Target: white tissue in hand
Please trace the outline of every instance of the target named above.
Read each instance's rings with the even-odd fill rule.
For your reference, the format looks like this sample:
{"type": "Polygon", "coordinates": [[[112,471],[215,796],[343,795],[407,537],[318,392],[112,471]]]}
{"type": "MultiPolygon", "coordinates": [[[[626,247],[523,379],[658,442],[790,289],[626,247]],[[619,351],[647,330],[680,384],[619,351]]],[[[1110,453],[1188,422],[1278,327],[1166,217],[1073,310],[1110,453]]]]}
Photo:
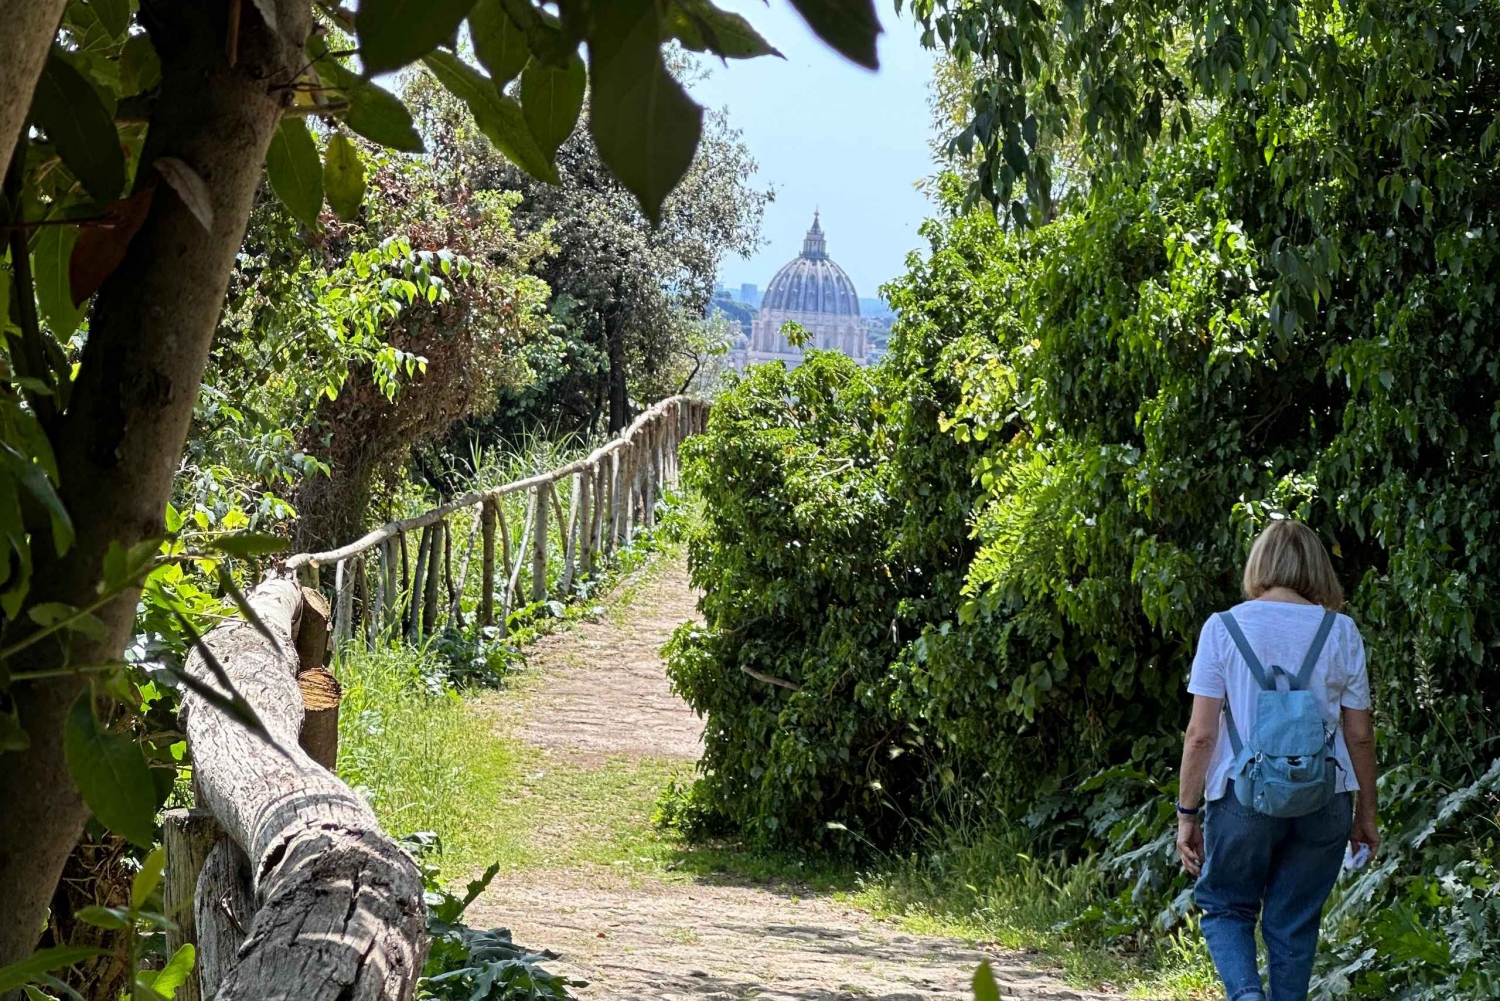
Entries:
{"type": "Polygon", "coordinates": [[[1371,852],[1368,844],[1360,843],[1356,851],[1352,845],[1346,847],[1346,853],[1343,867],[1347,870],[1356,870],[1363,867],[1369,860],[1371,852]]]}

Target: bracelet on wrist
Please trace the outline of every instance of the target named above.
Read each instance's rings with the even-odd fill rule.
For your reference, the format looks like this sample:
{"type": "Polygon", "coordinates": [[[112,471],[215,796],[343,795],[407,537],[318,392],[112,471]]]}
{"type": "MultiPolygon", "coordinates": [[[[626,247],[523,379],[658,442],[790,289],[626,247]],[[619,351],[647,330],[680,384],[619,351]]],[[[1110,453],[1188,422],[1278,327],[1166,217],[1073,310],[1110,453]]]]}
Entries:
{"type": "Polygon", "coordinates": [[[1178,802],[1176,805],[1176,811],[1180,816],[1195,817],[1200,815],[1202,807],[1187,807],[1178,802]]]}

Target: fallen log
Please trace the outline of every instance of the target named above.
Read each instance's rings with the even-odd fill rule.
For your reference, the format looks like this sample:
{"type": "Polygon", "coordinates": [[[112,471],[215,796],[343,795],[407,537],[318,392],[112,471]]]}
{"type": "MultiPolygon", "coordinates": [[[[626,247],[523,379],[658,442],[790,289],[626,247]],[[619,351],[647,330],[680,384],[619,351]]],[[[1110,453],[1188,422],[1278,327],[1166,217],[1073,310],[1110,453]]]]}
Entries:
{"type": "MultiPolygon", "coordinates": [[[[220,625],[203,640],[234,688],[254,710],[270,736],[258,735],[245,723],[191,692],[184,700],[184,727],[194,763],[200,799],[248,861],[254,916],[232,957],[215,950],[215,970],[204,969],[203,995],[223,1001],[293,999],[304,1001],[406,1001],[411,998],[427,951],[422,879],[414,860],[383,832],[365,802],[297,745],[304,714],[293,655],[292,627],[303,597],[294,579],[278,577],[258,585],[248,599],[278,646],[247,622],[235,621],[220,625]]],[[[190,656],[186,670],[194,679],[223,691],[200,649],[190,656]]],[[[222,882],[236,867],[221,864],[212,875],[222,882]]],[[[200,930],[206,902],[199,900],[200,930]]]]}

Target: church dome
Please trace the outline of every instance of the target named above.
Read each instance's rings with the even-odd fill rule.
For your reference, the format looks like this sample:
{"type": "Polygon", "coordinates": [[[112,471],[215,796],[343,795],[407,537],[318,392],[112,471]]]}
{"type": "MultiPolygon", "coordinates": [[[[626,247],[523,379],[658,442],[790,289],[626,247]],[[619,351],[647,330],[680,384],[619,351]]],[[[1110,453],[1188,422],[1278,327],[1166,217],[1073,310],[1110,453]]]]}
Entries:
{"type": "Polygon", "coordinates": [[[768,286],[761,303],[761,310],[778,310],[859,317],[859,306],[857,292],[850,278],[827,254],[825,238],[817,212],[806,236],[801,254],[778,271],[768,286]]]}

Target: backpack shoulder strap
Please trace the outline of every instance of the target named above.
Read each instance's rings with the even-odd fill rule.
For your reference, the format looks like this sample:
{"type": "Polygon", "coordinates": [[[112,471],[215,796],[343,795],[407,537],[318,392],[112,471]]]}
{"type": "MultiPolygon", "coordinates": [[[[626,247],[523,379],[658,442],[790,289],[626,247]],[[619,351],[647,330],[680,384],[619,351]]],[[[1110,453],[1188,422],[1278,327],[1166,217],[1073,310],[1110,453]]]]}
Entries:
{"type": "Polygon", "coordinates": [[[1306,654],[1302,665],[1293,683],[1293,689],[1304,690],[1309,686],[1311,677],[1337,617],[1334,611],[1326,611],[1306,654]]]}
{"type": "Polygon", "coordinates": [[[1264,690],[1270,690],[1274,687],[1240,627],[1230,611],[1219,612],[1219,618],[1226,628],[1258,685],[1264,690]]]}

